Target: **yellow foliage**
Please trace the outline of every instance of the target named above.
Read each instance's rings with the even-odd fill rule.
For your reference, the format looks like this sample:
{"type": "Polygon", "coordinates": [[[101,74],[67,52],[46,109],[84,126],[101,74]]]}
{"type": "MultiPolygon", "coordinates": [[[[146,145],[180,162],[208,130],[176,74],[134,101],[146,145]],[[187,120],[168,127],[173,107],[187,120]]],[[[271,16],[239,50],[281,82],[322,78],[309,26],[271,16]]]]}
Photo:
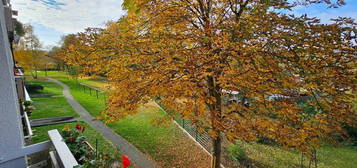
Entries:
{"type": "Polygon", "coordinates": [[[308,152],[319,143],[315,137],[322,137],[341,131],[341,123],[353,124],[357,118],[350,104],[342,98],[347,96],[351,98],[356,97],[346,93],[355,89],[355,73],[350,65],[354,62],[353,55],[356,55],[354,37],[348,34],[353,30],[352,23],[346,19],[337,20],[337,24],[319,24],[318,20],[306,17],[287,16],[270,9],[290,9],[289,1],[240,1],[223,0],[207,1],[195,0],[191,1],[171,0],[132,0],[127,2],[128,15],[116,22],[108,23],[107,28],[100,30],[90,29],[74,36],[73,45],[66,50],[66,64],[81,66],[84,73],[107,73],[112,86],[111,94],[105,116],[109,121],[114,121],[134,111],[138,106],[158,97],[167,108],[189,119],[202,129],[208,130],[215,140],[223,133],[230,140],[240,139],[247,141],[255,140],[259,137],[268,137],[285,146],[308,152]],[[314,107],[313,112],[296,107],[298,100],[302,98],[302,94],[311,97],[304,102],[314,107]],[[234,95],[240,97],[235,100],[229,100],[234,95]]]}

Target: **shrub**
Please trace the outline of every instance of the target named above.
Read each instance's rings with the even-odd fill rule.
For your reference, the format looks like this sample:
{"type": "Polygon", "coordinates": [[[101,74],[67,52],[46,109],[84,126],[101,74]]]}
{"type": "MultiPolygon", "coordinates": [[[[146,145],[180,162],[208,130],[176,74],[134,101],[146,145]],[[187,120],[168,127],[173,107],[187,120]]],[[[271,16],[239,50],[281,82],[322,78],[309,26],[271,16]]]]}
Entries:
{"type": "Polygon", "coordinates": [[[28,83],[25,85],[26,88],[29,93],[39,93],[45,88],[41,85],[28,83]]]}
{"type": "Polygon", "coordinates": [[[229,157],[233,160],[241,163],[247,160],[247,158],[245,150],[238,145],[236,144],[232,144],[230,145],[229,145],[228,149],[229,157]]]}
{"type": "Polygon", "coordinates": [[[356,146],[357,146],[357,128],[355,127],[353,127],[346,125],[344,127],[346,130],[351,142],[351,145],[356,146]]]}
{"type": "Polygon", "coordinates": [[[277,145],[277,144],[274,140],[267,137],[261,136],[259,137],[258,138],[257,143],[263,144],[266,145],[277,145]]]}

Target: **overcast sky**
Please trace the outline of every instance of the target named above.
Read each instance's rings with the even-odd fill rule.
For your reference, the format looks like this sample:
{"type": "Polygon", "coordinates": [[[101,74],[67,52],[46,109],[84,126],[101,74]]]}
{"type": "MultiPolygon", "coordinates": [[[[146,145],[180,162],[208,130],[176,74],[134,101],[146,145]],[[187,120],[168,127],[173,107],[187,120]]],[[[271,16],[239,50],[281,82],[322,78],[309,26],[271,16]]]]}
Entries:
{"type": "MultiPolygon", "coordinates": [[[[87,27],[103,27],[105,23],[110,20],[118,20],[125,12],[121,9],[122,0],[11,0],[14,9],[19,11],[18,13],[17,19],[23,23],[29,23],[34,26],[35,32],[45,47],[47,46],[56,45],[60,39],[60,37],[66,34],[82,31],[87,27]]],[[[338,16],[351,17],[357,20],[357,0],[345,0],[348,5],[335,9],[326,9],[326,5],[314,5],[293,10],[295,14],[307,14],[310,16],[319,17],[324,23],[329,22],[330,19],[338,16]]]]}

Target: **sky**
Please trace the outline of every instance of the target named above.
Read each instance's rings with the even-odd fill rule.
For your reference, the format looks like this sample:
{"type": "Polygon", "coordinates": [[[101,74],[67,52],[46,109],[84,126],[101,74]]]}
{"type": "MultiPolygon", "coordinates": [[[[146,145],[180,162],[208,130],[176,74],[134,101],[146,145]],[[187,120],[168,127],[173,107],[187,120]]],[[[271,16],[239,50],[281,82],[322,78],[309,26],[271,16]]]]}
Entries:
{"type": "Polygon", "coordinates": [[[17,19],[21,22],[26,24],[29,23],[33,25],[35,33],[39,38],[45,48],[49,46],[57,45],[60,40],[61,36],[82,31],[88,27],[104,27],[105,23],[110,20],[116,20],[126,13],[121,9],[122,0],[11,0],[12,8],[18,11],[17,19]]]}
{"type": "MultiPolygon", "coordinates": [[[[126,13],[121,9],[122,0],[11,0],[13,9],[18,10],[18,14],[17,19],[23,23],[29,23],[34,26],[35,33],[39,38],[45,48],[49,48],[51,46],[57,45],[60,40],[61,36],[82,31],[88,27],[103,27],[107,21],[120,19],[119,18],[126,13]]],[[[323,23],[329,23],[331,18],[335,18],[339,16],[346,17],[351,17],[357,20],[357,0],[345,0],[346,5],[339,8],[331,8],[327,9],[327,5],[312,5],[305,7],[298,7],[293,10],[293,13],[297,15],[308,14],[308,16],[320,18],[323,23]]]]}

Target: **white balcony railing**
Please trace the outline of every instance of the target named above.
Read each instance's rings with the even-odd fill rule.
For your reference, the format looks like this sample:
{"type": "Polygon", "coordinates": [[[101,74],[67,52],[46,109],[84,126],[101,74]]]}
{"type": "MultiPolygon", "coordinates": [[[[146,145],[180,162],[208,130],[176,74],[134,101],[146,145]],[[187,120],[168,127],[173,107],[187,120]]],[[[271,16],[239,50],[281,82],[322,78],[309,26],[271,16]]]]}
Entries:
{"type": "MultiPolygon", "coordinates": [[[[51,163],[53,168],[73,168],[73,167],[78,165],[78,163],[69,149],[57,129],[48,131],[48,133],[50,140],[48,141],[43,142],[23,147],[22,150],[17,151],[1,158],[0,163],[0,168],[3,162],[4,163],[5,163],[9,161],[29,155],[31,155],[39,152],[46,151],[50,149],[52,150],[50,153],[51,163]]],[[[40,161],[41,165],[48,165],[47,161],[46,161],[48,157],[43,157],[45,158],[41,158],[45,161],[40,161]]],[[[33,165],[38,165],[39,165],[39,163],[35,163],[37,164],[27,166],[30,167],[38,167],[33,165]]]]}
{"type": "Polygon", "coordinates": [[[73,167],[78,165],[78,163],[69,149],[64,141],[62,137],[59,133],[58,130],[51,130],[49,131],[48,132],[49,136],[55,150],[50,154],[52,162],[52,166],[55,168],[73,168],[73,167]]]}
{"type": "Polygon", "coordinates": [[[23,114],[24,118],[27,132],[27,136],[24,138],[31,137],[33,136],[33,133],[30,123],[27,113],[28,112],[24,112],[24,116],[23,114]]]}
{"type": "MultiPolygon", "coordinates": [[[[29,119],[28,114],[25,110],[25,108],[24,103],[21,103],[23,113],[21,113],[24,121],[24,128],[26,131],[25,133],[24,131],[25,138],[29,138],[33,136],[33,132],[31,127],[29,119]]],[[[32,101],[25,87],[24,86],[24,91],[25,101],[32,101]]]]}

